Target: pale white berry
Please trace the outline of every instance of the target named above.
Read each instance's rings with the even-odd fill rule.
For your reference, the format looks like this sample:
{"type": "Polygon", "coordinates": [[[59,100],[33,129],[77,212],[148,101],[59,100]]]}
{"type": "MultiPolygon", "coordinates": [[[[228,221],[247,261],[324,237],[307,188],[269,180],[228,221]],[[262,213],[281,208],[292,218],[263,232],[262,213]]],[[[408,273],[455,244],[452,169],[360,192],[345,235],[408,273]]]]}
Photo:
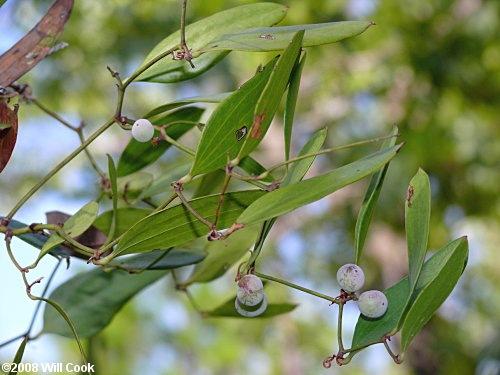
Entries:
{"type": "Polygon", "coordinates": [[[250,274],[246,275],[239,280],[237,287],[237,300],[242,304],[248,306],[255,306],[262,302],[264,297],[263,284],[259,277],[250,274]]]}
{"type": "Polygon", "coordinates": [[[358,266],[354,264],[345,264],[338,270],[337,275],[337,280],[339,284],[342,289],[348,292],[354,292],[362,288],[365,279],[363,270],[358,266]]]}
{"type": "Polygon", "coordinates": [[[385,314],[387,310],[388,306],[388,302],[387,298],[383,292],[376,290],[371,290],[365,292],[361,294],[358,300],[358,307],[362,315],[363,315],[369,318],[378,318],[385,314]]]}
{"type": "Polygon", "coordinates": [[[133,124],[132,129],[132,137],[139,142],[147,142],[152,139],[152,138],[154,134],[154,128],[152,124],[149,120],[145,119],[139,119],[133,124]]]}
{"type": "Polygon", "coordinates": [[[241,315],[245,317],[255,317],[260,315],[264,313],[267,308],[268,304],[268,300],[266,294],[262,293],[263,300],[262,301],[260,305],[261,306],[254,307],[254,309],[251,308],[253,307],[246,306],[244,309],[240,304],[240,303],[237,297],[235,300],[235,307],[237,312],[241,315]]]}

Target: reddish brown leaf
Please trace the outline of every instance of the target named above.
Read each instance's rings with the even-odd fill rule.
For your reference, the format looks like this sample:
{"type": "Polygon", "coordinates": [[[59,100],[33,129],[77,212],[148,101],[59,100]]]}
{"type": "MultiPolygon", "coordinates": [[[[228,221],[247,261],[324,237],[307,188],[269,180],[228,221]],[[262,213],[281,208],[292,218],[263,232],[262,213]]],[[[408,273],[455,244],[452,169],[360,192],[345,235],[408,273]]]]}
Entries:
{"type": "Polygon", "coordinates": [[[0,57],[0,87],[6,87],[26,73],[39,63],[50,51],[56,42],[63,30],[65,24],[69,18],[73,5],[74,0],[57,0],[48,11],[37,25],[27,34],[11,48],[0,57]]]}
{"type": "Polygon", "coordinates": [[[4,101],[0,101],[0,124],[7,124],[11,125],[9,128],[0,130],[0,172],[4,169],[10,158],[17,140],[18,125],[18,121],[16,112],[11,109],[8,104],[4,101]]]}

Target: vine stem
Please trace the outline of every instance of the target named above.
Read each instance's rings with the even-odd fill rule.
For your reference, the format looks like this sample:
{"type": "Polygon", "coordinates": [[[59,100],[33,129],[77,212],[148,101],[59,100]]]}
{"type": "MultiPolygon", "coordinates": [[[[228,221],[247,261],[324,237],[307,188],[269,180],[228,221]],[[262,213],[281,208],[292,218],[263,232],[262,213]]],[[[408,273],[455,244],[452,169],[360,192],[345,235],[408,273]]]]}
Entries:
{"type": "Polygon", "coordinates": [[[99,136],[109,128],[115,121],[114,119],[110,119],[100,128],[95,132],[83,143],[74,151],[62,161],[55,167],[45,176],[40,180],[21,198],[11,211],[7,215],[8,218],[12,218],[23,205],[49,180],[65,166],[71,161],[82,151],[89,145],[99,136]]]}
{"type": "Polygon", "coordinates": [[[279,283],[298,290],[326,300],[332,303],[333,304],[340,304],[340,302],[333,297],[308,289],[284,280],[271,276],[267,275],[254,271],[253,274],[261,278],[279,283]]]}
{"type": "Polygon", "coordinates": [[[344,348],[342,334],[342,330],[343,312],[344,304],[342,303],[338,303],[339,310],[338,313],[338,318],[337,331],[338,341],[339,351],[344,351],[344,348]]]}
{"type": "Polygon", "coordinates": [[[186,20],[187,0],[182,0],[181,20],[181,38],[180,43],[182,46],[186,46],[186,39],[185,34],[186,20]]]}
{"type": "MultiPolygon", "coordinates": [[[[83,122],[79,128],[71,124],[66,120],[56,113],[48,108],[44,105],[36,98],[31,96],[27,98],[31,103],[35,105],[41,110],[54,119],[71,130],[77,133],[82,145],[85,141],[83,133],[83,122]]],[[[84,150],[91,165],[103,180],[106,179],[106,175],[101,171],[92,155],[86,147],[84,150]]]]}
{"type": "Polygon", "coordinates": [[[49,180],[80,153],[84,150],[98,137],[116,122],[121,122],[121,114],[125,92],[126,88],[141,74],[157,62],[173,52],[179,49],[179,46],[175,46],[163,52],[136,70],[133,74],[123,81],[119,78],[118,74],[111,74],[118,80],[118,95],[115,116],[109,120],[96,131],[75,150],[55,167],[44,177],[39,181],[23,196],[9,213],[7,217],[11,219],[18,210],[49,180]]]}

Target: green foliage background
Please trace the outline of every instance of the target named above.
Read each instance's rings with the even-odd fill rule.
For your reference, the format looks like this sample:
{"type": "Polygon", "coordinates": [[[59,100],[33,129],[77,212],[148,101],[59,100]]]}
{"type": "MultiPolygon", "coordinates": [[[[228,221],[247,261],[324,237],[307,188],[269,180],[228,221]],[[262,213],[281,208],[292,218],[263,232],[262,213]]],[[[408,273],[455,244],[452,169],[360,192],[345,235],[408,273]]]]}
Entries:
{"type": "MultiPolygon", "coordinates": [[[[406,146],[391,164],[372,225],[363,262],[369,287],[383,289],[403,277],[406,268],[403,214],[407,183],[420,166],[429,173],[433,191],[429,246],[432,250],[460,235],[469,234],[471,252],[468,269],[455,292],[410,347],[406,362],[399,367],[385,361],[383,351],[372,348],[341,370],[323,370],[321,363],[335,348],[335,310],[310,298],[291,293],[281,286],[269,285],[268,295],[276,299],[303,302],[295,312],[272,320],[202,320],[170,281],[145,292],[136,303],[129,303],[102,335],[92,340],[92,360],[103,375],[133,373],[148,365],[155,374],[309,374],[341,372],[348,374],[487,374],[488,365],[499,371],[498,319],[500,307],[497,247],[500,240],[500,130],[499,126],[500,88],[499,2],[475,0],[407,0],[362,1],[293,0],[280,2],[291,7],[283,24],[319,23],[343,20],[370,19],[378,24],[359,37],[332,45],[309,49],[297,108],[293,150],[296,154],[314,130],[329,125],[329,147],[387,133],[391,123],[397,123],[406,146]],[[171,311],[184,318],[184,325],[168,324],[171,311]]],[[[177,29],[180,10],[178,1],[78,0],[62,37],[71,46],[47,59],[22,80],[31,83],[35,95],[50,108],[76,121],[83,119],[91,129],[114,110],[115,90],[107,65],[127,76],[159,40],[177,29]]],[[[354,261],[353,241],[354,223],[368,181],[364,180],[316,204],[291,213],[278,220],[267,243],[259,269],[334,295],[338,289],[334,276],[339,265],[354,261]]],[[[182,97],[232,90],[252,75],[257,65],[274,54],[231,53],[220,65],[188,84],[134,84],[128,93],[125,107],[130,117],[138,117],[155,106],[182,97]]],[[[39,148],[13,159],[8,180],[0,179],[1,206],[10,207],[33,182],[47,172],[62,155],[46,156],[34,166],[23,166],[23,160],[37,160],[39,148]]],[[[97,190],[92,172],[82,157],[68,167],[80,172],[65,172],[50,183],[48,189],[61,189],[64,199],[93,199],[97,190]],[[84,173],[86,184],[70,184],[71,173],[84,173]]],[[[28,31],[50,5],[51,1],[12,1],[10,23],[28,31]]],[[[233,292],[232,271],[224,279],[192,289],[198,304],[208,309],[225,300],[233,292]]],[[[280,115],[272,127],[257,159],[269,166],[283,156],[280,115]]],[[[189,19],[194,20],[249,1],[224,0],[202,1],[191,0],[188,6],[189,19]]],[[[116,128],[103,140],[90,148],[99,155],[100,166],[106,166],[105,152],[118,155],[128,140],[128,134],[116,128]]],[[[317,158],[312,172],[325,171],[374,150],[376,145],[317,158]]],[[[47,121],[43,114],[26,105],[21,108],[20,125],[29,124],[20,135],[37,132],[36,121],[47,121]]],[[[62,339],[57,341],[63,354],[77,357],[74,344],[62,339]]],[[[172,150],[161,162],[181,163],[183,155],[172,150]]],[[[62,129],[61,142],[75,135],[62,129]]],[[[197,139],[186,137],[186,143],[194,145],[197,139]]]]}

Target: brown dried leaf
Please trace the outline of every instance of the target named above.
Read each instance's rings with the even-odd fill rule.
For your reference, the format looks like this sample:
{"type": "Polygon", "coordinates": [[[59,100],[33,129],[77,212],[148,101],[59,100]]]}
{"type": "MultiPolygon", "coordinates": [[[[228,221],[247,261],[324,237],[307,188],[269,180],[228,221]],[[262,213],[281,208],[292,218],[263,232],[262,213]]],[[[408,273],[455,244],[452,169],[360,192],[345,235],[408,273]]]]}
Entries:
{"type": "Polygon", "coordinates": [[[8,124],[11,126],[8,128],[0,130],[0,172],[4,169],[10,158],[17,140],[18,124],[17,114],[15,110],[14,112],[5,101],[0,101],[0,124],[8,124]]]}
{"type": "Polygon", "coordinates": [[[63,30],[65,24],[69,18],[73,5],[74,0],[57,0],[34,28],[12,47],[0,57],[0,87],[7,87],[37,65],[51,50],[55,44],[63,30]]]}
{"type": "MultiPolygon", "coordinates": [[[[75,237],[75,240],[84,245],[93,249],[97,249],[105,243],[107,237],[104,233],[92,225],[91,227],[78,237],[75,237]]],[[[47,224],[64,224],[71,216],[65,213],[57,211],[46,212],[47,224]]],[[[87,257],[73,250],[66,246],[60,246],[71,256],[87,259],[87,257]]]]}

